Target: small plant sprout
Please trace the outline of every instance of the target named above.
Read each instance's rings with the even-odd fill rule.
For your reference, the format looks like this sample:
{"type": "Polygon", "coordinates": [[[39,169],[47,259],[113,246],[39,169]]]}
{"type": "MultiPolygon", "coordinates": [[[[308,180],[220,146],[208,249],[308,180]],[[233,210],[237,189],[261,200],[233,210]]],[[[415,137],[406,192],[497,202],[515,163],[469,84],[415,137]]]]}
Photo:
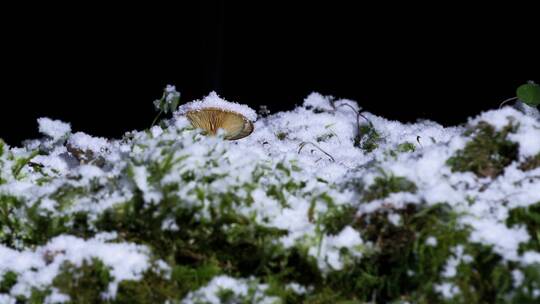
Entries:
{"type": "Polygon", "coordinates": [[[531,81],[526,84],[519,86],[516,93],[517,94],[517,98],[524,103],[532,107],[537,107],[540,103],[540,85],[537,84],[531,81]]]}
{"type": "Polygon", "coordinates": [[[163,96],[159,99],[154,101],[155,110],[159,111],[152,123],[153,127],[157,121],[162,114],[166,114],[174,112],[177,108],[179,104],[180,96],[181,96],[180,92],[176,91],[176,87],[172,85],[167,85],[163,92],[163,96]]]}
{"type": "Polygon", "coordinates": [[[179,114],[184,114],[189,120],[194,127],[202,129],[205,135],[215,136],[220,128],[225,131],[224,138],[230,140],[235,140],[243,138],[251,134],[254,129],[253,121],[256,119],[257,115],[254,110],[245,105],[226,101],[222,99],[214,92],[200,101],[195,101],[182,105],[179,109],[179,114]]]}
{"type": "Polygon", "coordinates": [[[271,112],[268,107],[267,105],[260,105],[258,111],[259,115],[263,117],[264,117],[268,116],[271,112]]]}
{"type": "Polygon", "coordinates": [[[509,102],[515,101],[519,101],[526,105],[530,107],[537,107],[540,103],[540,85],[532,81],[530,81],[518,87],[516,91],[516,97],[509,98],[505,100],[501,103],[499,109],[509,102]]]}
{"type": "Polygon", "coordinates": [[[360,147],[366,151],[371,152],[375,147],[375,142],[379,137],[374,127],[372,122],[358,110],[357,110],[349,104],[345,103],[340,104],[336,106],[334,102],[330,102],[335,111],[336,109],[343,106],[350,108],[356,115],[357,134],[354,139],[354,144],[356,147],[360,147]],[[360,122],[360,117],[367,121],[368,125],[367,127],[362,128],[360,122]]]}

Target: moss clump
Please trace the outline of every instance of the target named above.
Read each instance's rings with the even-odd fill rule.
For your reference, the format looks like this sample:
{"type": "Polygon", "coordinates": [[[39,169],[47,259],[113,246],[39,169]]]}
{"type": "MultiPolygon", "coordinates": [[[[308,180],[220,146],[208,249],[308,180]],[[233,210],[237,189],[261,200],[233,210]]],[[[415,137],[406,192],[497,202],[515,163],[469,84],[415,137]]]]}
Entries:
{"type": "Polygon", "coordinates": [[[508,218],[506,224],[511,227],[514,226],[523,225],[526,227],[527,231],[531,238],[528,243],[522,243],[520,246],[520,251],[524,251],[531,250],[540,251],[540,202],[526,207],[515,208],[511,210],[508,218]]]}
{"type": "Polygon", "coordinates": [[[17,280],[17,274],[11,271],[9,271],[5,273],[4,274],[0,280],[0,294],[9,293],[12,287],[16,284],[17,280]]]}
{"type": "Polygon", "coordinates": [[[158,275],[153,272],[147,272],[140,281],[133,281],[129,280],[123,281],[119,284],[117,294],[114,302],[120,304],[137,303],[165,303],[176,298],[180,293],[178,286],[178,282],[174,280],[167,280],[158,275]]]}
{"type": "Polygon", "coordinates": [[[527,159],[521,164],[520,163],[519,169],[524,171],[528,171],[533,170],[539,167],[540,167],[540,153],[536,155],[527,159]]]}
{"type": "Polygon", "coordinates": [[[406,192],[414,193],[418,190],[415,184],[404,177],[400,177],[391,175],[385,175],[375,178],[374,183],[369,186],[367,190],[363,194],[363,199],[368,202],[376,199],[380,199],[388,197],[391,193],[406,192]]]}
{"type": "Polygon", "coordinates": [[[354,217],[349,224],[361,234],[364,241],[374,244],[373,250],[366,252],[362,259],[339,271],[332,271],[318,281],[310,283],[314,288],[314,292],[309,294],[304,298],[302,303],[363,303],[367,302],[380,303],[387,303],[399,301],[408,301],[416,303],[440,303],[444,300],[435,292],[433,286],[440,281],[440,274],[451,254],[451,249],[458,244],[466,242],[467,232],[457,227],[457,214],[453,213],[448,205],[441,204],[430,207],[410,204],[403,209],[394,209],[354,217]],[[400,224],[396,225],[389,220],[389,214],[398,214],[402,219],[400,224]],[[426,244],[426,239],[431,236],[438,239],[439,243],[435,246],[426,244]]]}
{"type": "Polygon", "coordinates": [[[280,140],[285,140],[287,137],[287,133],[285,132],[278,132],[276,135],[276,137],[280,140]]]}
{"type": "Polygon", "coordinates": [[[518,144],[510,141],[507,138],[508,134],[516,131],[517,126],[510,124],[505,127],[500,131],[497,132],[493,126],[485,122],[481,122],[475,127],[468,130],[464,135],[469,136],[474,135],[471,141],[466,145],[464,149],[457,151],[455,155],[447,160],[447,164],[451,167],[452,172],[465,172],[470,171],[481,177],[487,177],[494,178],[501,174],[506,166],[517,159],[518,153],[518,144]]]}
{"type": "Polygon", "coordinates": [[[378,148],[379,144],[382,139],[380,135],[373,126],[369,125],[363,125],[358,128],[358,133],[354,140],[354,147],[358,147],[368,153],[369,153],[378,148]]]}
{"type": "Polygon", "coordinates": [[[23,228],[23,224],[21,221],[20,217],[16,216],[16,210],[22,207],[23,203],[17,198],[13,196],[7,195],[0,195],[0,244],[5,245],[9,247],[15,247],[15,244],[19,243],[28,238],[23,228]]]}
{"type": "MultiPolygon", "coordinates": [[[[344,294],[348,300],[371,301],[377,303],[393,303],[401,301],[416,303],[517,303],[509,294],[522,289],[513,287],[512,270],[516,269],[516,265],[505,261],[488,246],[468,242],[469,230],[458,223],[459,216],[446,203],[430,206],[415,205],[411,204],[402,209],[390,209],[360,216],[355,222],[354,227],[361,232],[364,240],[372,242],[375,246],[374,250],[353,267],[329,275],[329,281],[332,287],[344,294]],[[451,284],[459,291],[453,298],[444,298],[436,290],[436,286],[444,282],[451,284]],[[455,275],[443,276],[449,259],[457,258],[461,255],[468,255],[467,259],[459,259],[455,275]],[[399,215],[401,219],[400,224],[396,225],[389,220],[389,214],[399,215]],[[427,238],[435,238],[436,242],[427,242],[427,238]]],[[[527,295],[522,298],[530,302],[534,297],[527,295]]],[[[525,275],[533,280],[533,276],[525,275]]]]}
{"type": "Polygon", "coordinates": [[[102,301],[102,295],[107,291],[109,283],[113,280],[108,268],[105,264],[98,259],[93,259],[89,262],[85,260],[79,268],[70,263],[64,263],[61,267],[60,275],[59,273],[53,281],[53,286],[57,288],[61,293],[69,296],[72,303],[98,303],[102,301]]]}
{"type": "Polygon", "coordinates": [[[397,145],[395,149],[389,151],[389,155],[390,155],[395,158],[401,153],[406,153],[413,152],[416,150],[416,146],[412,143],[408,142],[405,142],[398,145],[397,145]]]}

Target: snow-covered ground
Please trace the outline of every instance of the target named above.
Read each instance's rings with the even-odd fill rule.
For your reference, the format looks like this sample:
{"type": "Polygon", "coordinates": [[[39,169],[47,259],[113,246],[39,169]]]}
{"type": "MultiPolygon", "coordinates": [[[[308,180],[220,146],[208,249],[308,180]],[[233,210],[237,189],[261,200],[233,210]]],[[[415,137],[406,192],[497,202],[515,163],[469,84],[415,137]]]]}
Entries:
{"type": "Polygon", "coordinates": [[[99,299],[114,299],[122,291],[122,281],[149,281],[150,273],[171,284],[172,296],[166,293],[163,299],[185,303],[278,303],[297,301],[324,303],[329,292],[323,286],[339,286],[338,273],[346,273],[353,282],[364,272],[381,280],[377,285],[336,288],[336,300],[383,301],[372,294],[383,293],[383,300],[465,302],[473,298],[470,294],[491,294],[468,280],[491,280],[482,276],[490,272],[481,258],[492,257],[491,267],[500,268],[500,277],[508,277],[504,294],[493,296],[508,299],[540,299],[540,278],[530,273],[540,270],[540,242],[534,229],[539,228],[540,214],[534,208],[540,204],[540,120],[509,107],[482,113],[460,126],[446,128],[429,120],[406,124],[362,112],[363,117],[356,116],[361,104],[313,93],[296,109],[259,118],[249,107],[227,102],[212,92],[206,99],[181,106],[172,118],[148,130],[129,132],[120,140],[95,137],[71,129],[70,124],[47,118],[38,119],[42,139],[26,141],[23,147],[11,147],[2,142],[0,152],[0,303],[25,302],[33,297],[49,303],[76,301],[72,289],[85,287],[68,285],[58,277],[67,275],[83,282],[77,271],[101,262],[109,276],[103,289],[96,292],[99,299]],[[236,141],[204,136],[183,115],[186,111],[200,109],[206,105],[240,113],[256,123],[253,134],[236,141]],[[397,240],[387,238],[391,231],[408,232],[401,255],[410,257],[402,271],[410,277],[411,287],[396,287],[398,296],[380,291],[377,286],[392,276],[380,274],[388,266],[382,258],[397,240]],[[196,271],[207,260],[216,261],[216,272],[192,288],[187,288],[174,274],[187,267],[196,271]],[[431,253],[444,260],[435,263],[428,291],[413,282],[426,280],[422,255],[431,253]],[[452,217],[439,226],[420,225],[427,215],[443,205],[446,210],[440,217],[452,217]],[[256,262],[242,255],[242,245],[259,254],[256,262]],[[366,265],[382,259],[379,270],[370,273],[366,265]],[[313,281],[299,274],[309,267],[313,281]],[[483,158],[479,167],[470,166],[476,156],[483,158]],[[291,262],[296,254],[303,263],[291,262]],[[366,294],[357,294],[366,287],[366,294]]]}

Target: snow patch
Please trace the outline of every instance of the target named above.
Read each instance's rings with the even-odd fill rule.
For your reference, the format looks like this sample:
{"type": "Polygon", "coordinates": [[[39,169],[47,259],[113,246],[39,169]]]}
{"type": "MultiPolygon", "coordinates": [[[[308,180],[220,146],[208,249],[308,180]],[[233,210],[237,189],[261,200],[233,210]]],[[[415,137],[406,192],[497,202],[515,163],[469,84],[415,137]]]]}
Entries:
{"type": "Polygon", "coordinates": [[[217,108],[226,111],[238,113],[242,115],[247,119],[251,121],[255,121],[257,119],[257,115],[255,111],[248,106],[234,102],[230,102],[225,100],[218,96],[217,92],[211,92],[210,94],[201,100],[194,101],[181,105],[176,113],[176,114],[183,115],[191,111],[198,111],[202,110],[206,108],[217,108]]]}

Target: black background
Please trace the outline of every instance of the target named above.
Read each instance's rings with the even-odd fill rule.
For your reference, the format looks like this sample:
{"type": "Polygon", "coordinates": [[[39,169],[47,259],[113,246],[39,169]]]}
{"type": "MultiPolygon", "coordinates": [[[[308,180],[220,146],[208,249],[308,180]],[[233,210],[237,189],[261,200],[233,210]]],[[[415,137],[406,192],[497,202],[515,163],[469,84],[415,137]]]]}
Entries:
{"type": "Polygon", "coordinates": [[[36,118],[46,116],[71,122],[74,130],[107,137],[120,137],[125,131],[148,128],[155,114],[152,101],[161,96],[164,85],[173,83],[182,94],[182,102],[200,98],[213,89],[228,100],[247,104],[255,108],[265,103],[273,111],[291,109],[313,91],[356,100],[367,110],[384,117],[406,121],[427,118],[449,125],[465,122],[467,117],[497,106],[504,99],[514,96],[516,87],[528,80],[540,81],[539,40],[537,21],[526,15],[536,9],[524,6],[516,13],[503,7],[495,14],[494,8],[446,7],[401,7],[388,3],[378,9],[339,4],[297,4],[269,2],[265,6],[231,1],[203,1],[178,6],[144,7],[69,7],[65,4],[56,8],[27,7],[15,10],[2,10],[2,29],[2,52],[0,56],[0,136],[14,146],[24,139],[38,136],[36,118]]]}

